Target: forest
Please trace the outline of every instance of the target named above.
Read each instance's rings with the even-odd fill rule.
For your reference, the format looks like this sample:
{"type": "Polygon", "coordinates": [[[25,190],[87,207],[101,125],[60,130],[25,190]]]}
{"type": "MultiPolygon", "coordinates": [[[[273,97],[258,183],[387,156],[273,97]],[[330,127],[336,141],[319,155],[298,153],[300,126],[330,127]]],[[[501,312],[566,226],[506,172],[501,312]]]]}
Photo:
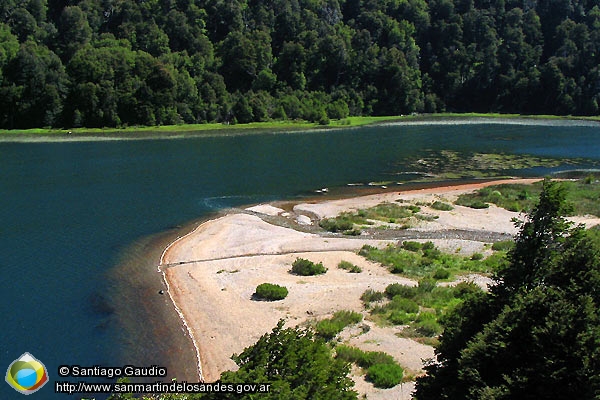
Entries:
{"type": "Polygon", "coordinates": [[[120,127],[212,122],[235,123],[289,119],[300,119],[322,123],[349,116],[447,112],[487,112],[566,115],[598,115],[600,98],[600,6],[596,0],[146,0],[3,0],[0,4],[0,129],[48,127],[120,127]]]}

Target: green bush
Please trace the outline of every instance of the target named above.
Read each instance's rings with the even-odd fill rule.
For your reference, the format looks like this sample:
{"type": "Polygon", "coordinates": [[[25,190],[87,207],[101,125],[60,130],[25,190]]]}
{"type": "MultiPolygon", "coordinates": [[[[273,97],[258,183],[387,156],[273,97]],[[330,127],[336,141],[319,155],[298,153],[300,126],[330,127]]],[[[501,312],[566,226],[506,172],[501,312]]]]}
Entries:
{"type": "Polygon", "coordinates": [[[435,247],[434,243],[430,241],[423,243],[422,247],[423,251],[430,250],[434,249],[435,247]]]}
{"type": "Polygon", "coordinates": [[[482,292],[482,290],[479,286],[472,282],[459,282],[454,288],[454,297],[463,299],[468,296],[478,293],[482,292]]]}
{"type": "Polygon", "coordinates": [[[391,312],[388,318],[388,319],[392,324],[397,325],[404,325],[414,320],[416,316],[414,313],[407,313],[404,311],[398,310],[396,310],[391,312]]]}
{"type": "Polygon", "coordinates": [[[339,265],[338,263],[338,268],[343,269],[351,273],[358,273],[363,272],[361,268],[347,261],[340,261],[339,265]]]}
{"type": "Polygon", "coordinates": [[[437,201],[435,201],[431,206],[431,208],[442,211],[449,211],[453,210],[453,207],[449,204],[443,202],[437,201]]]}
{"type": "Polygon", "coordinates": [[[442,332],[442,328],[436,320],[434,315],[434,319],[426,318],[420,318],[425,314],[429,313],[421,313],[417,319],[417,320],[413,325],[413,329],[418,333],[424,336],[431,337],[438,335],[442,332]]]}
{"type": "Polygon", "coordinates": [[[471,260],[476,261],[478,261],[484,259],[484,255],[480,253],[475,253],[471,256],[471,260]]]}
{"type": "Polygon", "coordinates": [[[418,282],[418,292],[423,293],[427,293],[431,292],[436,288],[437,284],[435,280],[431,278],[424,278],[418,282]]]}
{"type": "Polygon", "coordinates": [[[355,224],[351,220],[345,219],[342,216],[337,218],[329,218],[323,219],[319,222],[319,226],[324,229],[331,232],[343,232],[352,230],[355,224]]]}
{"type": "Polygon", "coordinates": [[[316,264],[306,259],[298,258],[293,262],[291,271],[295,274],[303,276],[311,276],[320,274],[324,274],[327,270],[322,263],[316,264]]]}
{"type": "Polygon", "coordinates": [[[434,279],[439,280],[448,279],[450,276],[450,271],[444,268],[439,268],[434,272],[433,277],[434,279]]]}
{"type": "Polygon", "coordinates": [[[378,249],[377,248],[373,246],[369,245],[363,245],[363,246],[359,251],[358,253],[360,256],[367,257],[374,251],[378,249]]]}
{"type": "Polygon", "coordinates": [[[403,369],[399,365],[395,364],[376,364],[370,367],[369,368],[366,376],[367,380],[373,383],[375,387],[380,388],[390,388],[395,386],[401,382],[403,377],[403,369]]]}
{"type": "Polygon", "coordinates": [[[360,298],[363,303],[368,304],[368,303],[381,301],[384,297],[384,293],[382,292],[376,291],[372,289],[367,289],[361,296],[360,298]]]}
{"type": "Polygon", "coordinates": [[[422,247],[422,244],[418,242],[414,241],[404,241],[402,244],[402,248],[409,251],[416,252],[420,251],[422,247]]]}
{"type": "Polygon", "coordinates": [[[288,294],[288,288],[275,284],[267,283],[263,283],[258,285],[255,291],[255,296],[260,299],[271,301],[274,301],[284,299],[288,294]]]}
{"type": "Polygon", "coordinates": [[[401,296],[401,297],[410,299],[415,297],[417,293],[417,288],[413,286],[409,286],[396,283],[392,283],[386,287],[385,292],[386,296],[391,299],[397,296],[401,296]]]}
{"type": "Polygon", "coordinates": [[[325,319],[318,322],[315,329],[317,334],[326,340],[331,340],[347,326],[362,322],[362,314],[356,312],[343,310],[335,313],[331,319],[325,319]]]}
{"type": "Polygon", "coordinates": [[[515,242],[512,240],[504,240],[506,241],[495,242],[492,246],[492,250],[497,251],[509,251],[513,247],[515,242]]]}
{"type": "Polygon", "coordinates": [[[419,311],[419,307],[417,303],[412,300],[404,298],[400,296],[395,296],[389,304],[388,307],[389,309],[403,311],[407,313],[416,313],[419,311]]]}

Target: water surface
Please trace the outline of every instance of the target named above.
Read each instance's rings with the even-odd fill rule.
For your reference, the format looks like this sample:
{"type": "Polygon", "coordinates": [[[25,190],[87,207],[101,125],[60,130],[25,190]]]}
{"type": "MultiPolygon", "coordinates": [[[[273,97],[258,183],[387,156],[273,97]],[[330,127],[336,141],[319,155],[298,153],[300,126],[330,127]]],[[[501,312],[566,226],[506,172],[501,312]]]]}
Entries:
{"type": "MultiPolygon", "coordinates": [[[[149,333],[138,323],[129,324],[118,317],[124,314],[134,321],[145,313],[137,313],[127,301],[127,292],[143,298],[150,309],[164,302],[152,289],[135,291],[135,286],[146,288],[137,278],[127,282],[134,290],[128,291],[119,285],[127,268],[138,269],[150,264],[152,246],[166,238],[153,236],[223,208],[270,200],[299,198],[323,187],[345,186],[350,183],[401,181],[415,178],[416,162],[446,150],[465,157],[477,153],[500,153],[508,155],[530,155],[558,160],[553,166],[500,171],[521,176],[541,175],[554,171],[578,168],[598,168],[600,161],[600,128],[598,124],[562,123],[555,124],[509,123],[464,123],[395,125],[331,131],[205,137],[164,140],[68,142],[48,143],[0,143],[0,257],[3,325],[0,365],[6,367],[26,350],[44,362],[49,371],[51,383],[34,395],[38,399],[56,398],[52,387],[60,364],[118,365],[132,347],[138,349],[132,357],[136,363],[161,364],[161,351],[152,351],[165,338],[160,323],[172,324],[158,313],[149,333]]],[[[15,398],[12,390],[4,383],[0,388],[0,398],[15,398]]]]}

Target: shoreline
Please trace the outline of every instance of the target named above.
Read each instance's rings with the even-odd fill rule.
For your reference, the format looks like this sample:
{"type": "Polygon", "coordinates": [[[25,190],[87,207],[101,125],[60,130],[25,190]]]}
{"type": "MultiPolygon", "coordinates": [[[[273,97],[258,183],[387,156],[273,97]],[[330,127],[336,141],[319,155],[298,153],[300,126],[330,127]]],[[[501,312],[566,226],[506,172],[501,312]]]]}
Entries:
{"type": "MultiPolygon", "coordinates": [[[[432,187],[404,190],[383,191],[379,193],[334,199],[328,198],[273,202],[221,213],[218,217],[199,223],[194,229],[170,242],[163,250],[157,270],[161,273],[173,306],[193,343],[200,380],[209,382],[217,380],[223,371],[236,368],[229,356],[255,343],[257,339],[272,328],[280,318],[285,319],[288,326],[295,326],[317,318],[323,318],[344,307],[360,309],[359,297],[366,286],[379,290],[392,281],[415,285],[409,279],[390,275],[376,264],[360,259],[356,252],[363,244],[384,245],[393,241],[380,239],[346,238],[333,235],[319,235],[269,223],[264,219],[285,218],[294,223],[289,215],[311,215],[313,225],[316,218],[332,217],[342,211],[370,207],[385,201],[394,202],[399,197],[410,200],[445,198],[491,185],[507,183],[534,183],[542,178],[495,180],[454,185],[446,183],[432,187]],[[280,302],[257,302],[250,300],[257,282],[275,280],[294,288],[286,299],[280,302]],[[322,260],[329,267],[328,278],[314,279],[289,275],[287,269],[295,257],[307,258],[315,262],[322,260]],[[340,258],[361,265],[369,277],[359,282],[358,274],[339,272],[335,266],[340,258]]],[[[440,218],[442,224],[465,224],[475,231],[487,228],[514,235],[515,231],[511,219],[519,214],[493,207],[488,210],[459,210],[461,214],[440,218]],[[498,224],[494,218],[499,216],[505,221],[498,224]]],[[[422,367],[421,359],[433,357],[433,348],[410,341],[402,345],[408,354],[399,353],[411,373],[418,374],[422,367]]],[[[483,243],[463,240],[455,251],[481,251],[483,243]]],[[[420,232],[438,232],[437,220],[420,232]]],[[[368,384],[361,382],[360,387],[370,389],[368,384]]],[[[446,240],[450,247],[457,241],[446,240]]]]}
{"type": "Polygon", "coordinates": [[[169,281],[167,278],[166,273],[161,266],[163,266],[165,257],[174,245],[192,235],[205,223],[211,221],[211,219],[207,219],[200,222],[193,223],[197,226],[186,234],[179,236],[165,247],[158,261],[157,270],[162,276],[162,280],[166,287],[166,291],[174,308],[187,332],[195,351],[195,356],[198,364],[196,365],[199,382],[204,382],[203,372],[201,359],[200,348],[190,327],[184,315],[172,294],[169,281]]]}
{"type": "MultiPolygon", "coordinates": [[[[177,253],[176,247],[199,233],[203,229],[212,224],[218,224],[220,220],[232,215],[241,215],[237,213],[224,213],[215,218],[199,223],[196,227],[186,234],[178,237],[170,243],[163,250],[157,270],[161,274],[168,289],[168,293],[174,308],[192,341],[196,355],[198,374],[201,380],[206,380],[206,367],[202,361],[207,357],[202,348],[203,343],[207,343],[207,338],[197,334],[192,326],[193,316],[187,315],[184,304],[186,297],[177,292],[177,282],[174,282],[175,277],[168,273],[172,269],[178,268],[169,258],[173,253],[177,253]]],[[[338,199],[322,198],[311,198],[307,204],[318,204],[327,203],[332,204],[336,207],[344,207],[337,204],[350,201],[367,202],[371,199],[380,202],[381,198],[403,195],[427,194],[462,191],[470,191],[483,187],[501,183],[518,183],[523,182],[530,183],[541,179],[532,177],[531,179],[495,180],[473,183],[462,184],[458,183],[454,185],[445,183],[441,186],[428,187],[418,189],[383,191],[377,194],[360,195],[338,199]]],[[[298,205],[303,203],[302,199],[293,201],[271,202],[276,204],[283,203],[298,205]]],[[[193,264],[192,260],[187,264],[193,264]]],[[[212,374],[212,378],[218,378],[212,374]]],[[[227,259],[226,255],[222,258],[227,259]]],[[[232,356],[228,353],[227,357],[232,356]]],[[[243,253],[240,257],[244,257],[243,253]]]]}
{"type": "Polygon", "coordinates": [[[373,117],[348,117],[342,120],[335,120],[326,126],[304,121],[255,122],[246,124],[228,125],[220,123],[118,128],[96,128],[5,130],[0,130],[0,143],[42,143],[110,141],[153,140],[182,139],[198,137],[231,136],[262,134],[276,134],[351,129],[370,126],[391,126],[477,124],[489,124],[554,125],[574,125],[598,127],[600,123],[600,118],[595,117],[543,115],[456,113],[442,113],[438,114],[427,114],[373,117]]]}

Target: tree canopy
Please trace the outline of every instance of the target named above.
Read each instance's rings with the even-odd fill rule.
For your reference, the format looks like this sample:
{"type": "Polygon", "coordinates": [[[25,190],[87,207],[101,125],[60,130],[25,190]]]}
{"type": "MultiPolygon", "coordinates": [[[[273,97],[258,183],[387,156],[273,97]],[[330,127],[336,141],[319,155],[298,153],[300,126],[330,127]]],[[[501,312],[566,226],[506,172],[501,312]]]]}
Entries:
{"type": "Polygon", "coordinates": [[[463,111],[598,115],[600,98],[600,8],[596,2],[581,0],[533,1],[395,0],[230,0],[69,0],[4,0],[0,6],[0,128],[152,125],[182,123],[263,121],[268,119],[295,118],[319,121],[351,115],[394,115],[418,112],[463,111]]]}
{"type": "Polygon", "coordinates": [[[467,299],[446,321],[446,327],[436,351],[437,360],[426,366],[427,375],[417,380],[416,398],[420,400],[450,398],[479,399],[514,399],[570,398],[591,399],[600,398],[600,317],[598,313],[600,302],[600,243],[598,236],[580,227],[573,227],[562,216],[567,208],[564,189],[558,183],[546,181],[539,203],[522,227],[510,256],[510,263],[495,274],[495,285],[489,294],[481,294],[467,299]]]}

